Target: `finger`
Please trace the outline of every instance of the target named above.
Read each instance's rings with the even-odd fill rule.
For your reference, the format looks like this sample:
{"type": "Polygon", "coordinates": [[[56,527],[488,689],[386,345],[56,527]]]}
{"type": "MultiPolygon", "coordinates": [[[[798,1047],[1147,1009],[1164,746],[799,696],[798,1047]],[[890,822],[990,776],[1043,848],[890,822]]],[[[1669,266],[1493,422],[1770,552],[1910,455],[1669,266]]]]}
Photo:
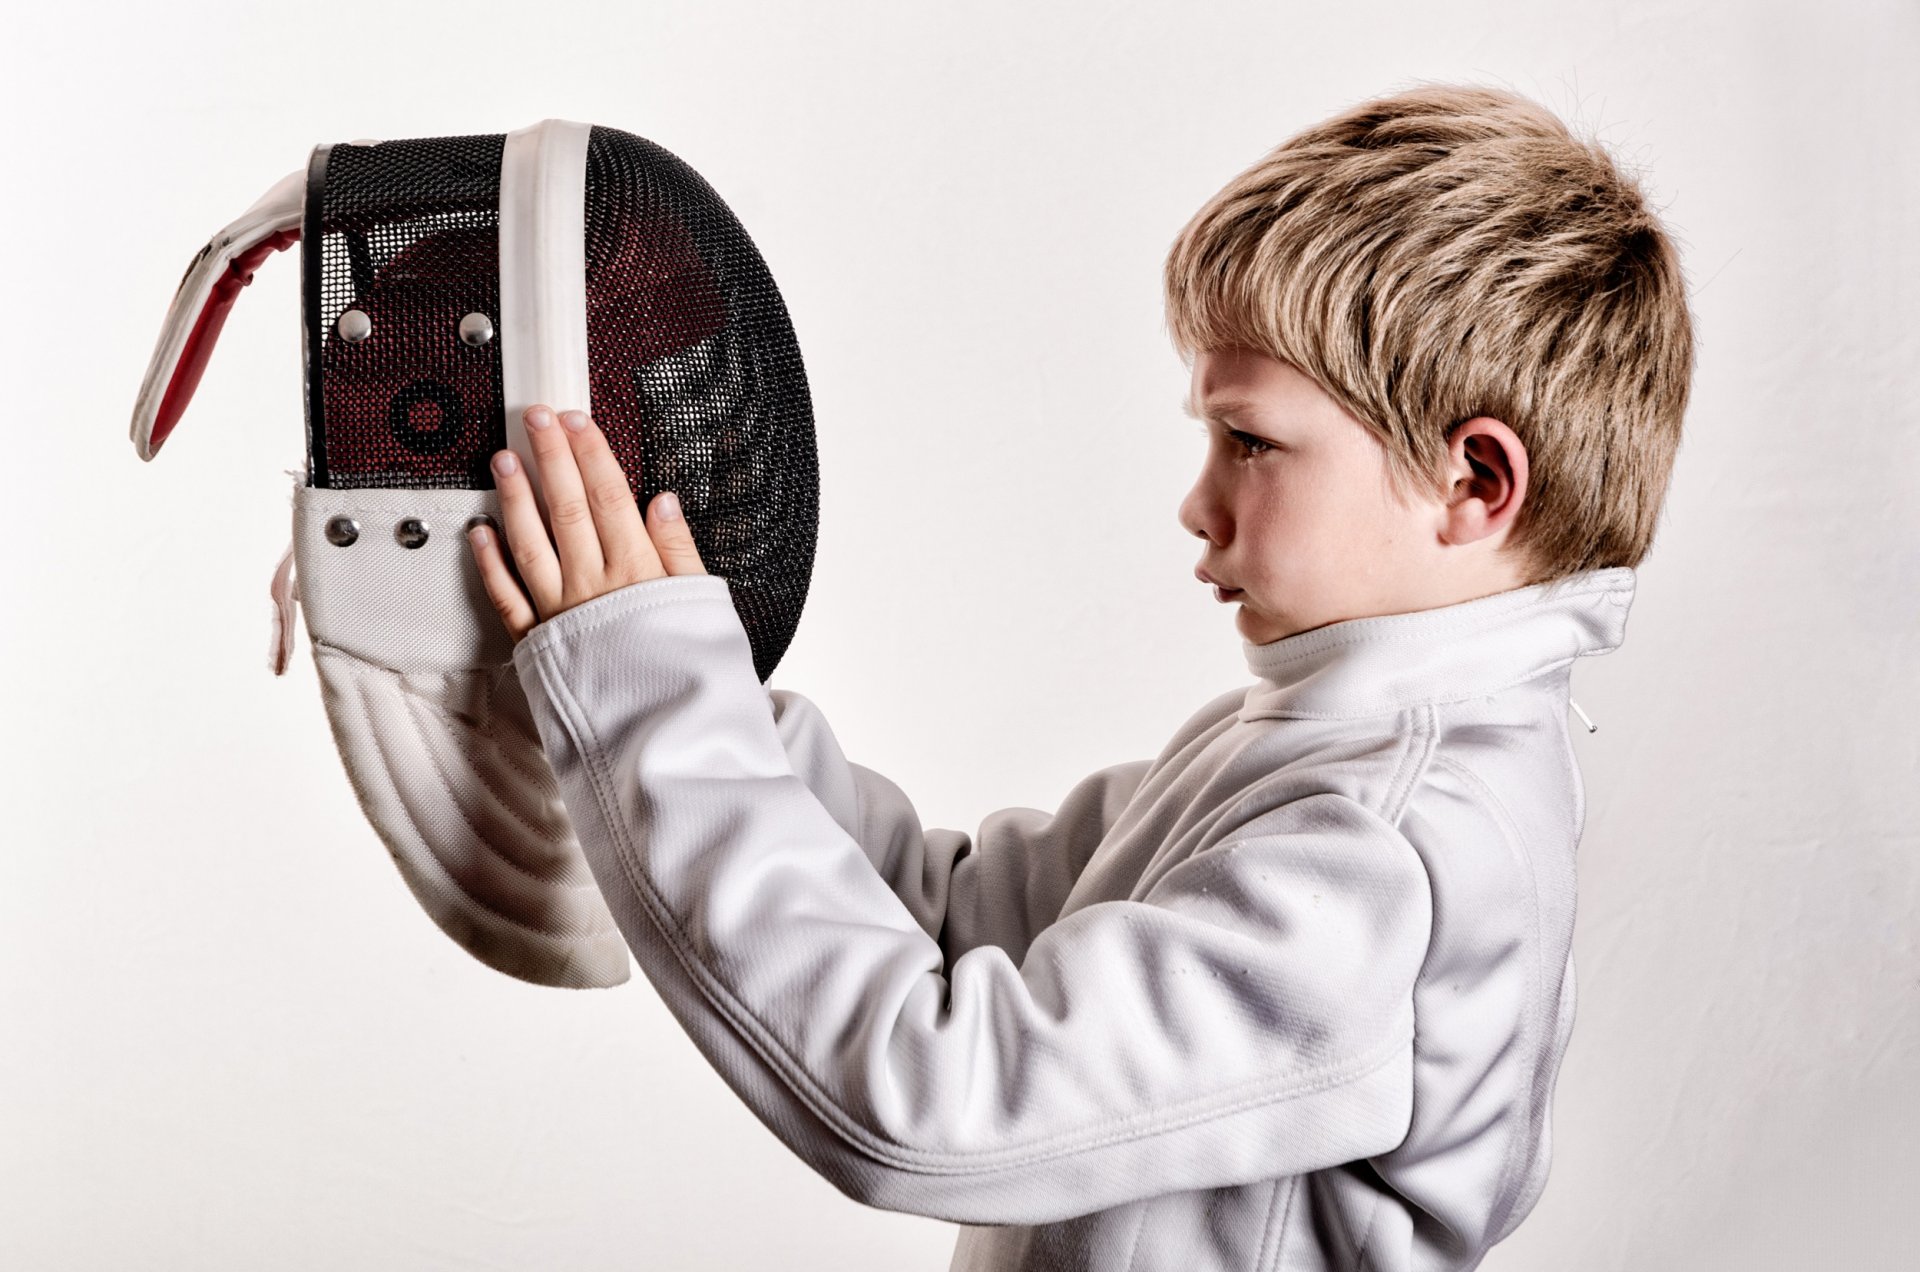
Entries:
{"type": "Polygon", "coordinates": [[[659,577],[663,572],[661,562],[647,533],[628,477],[605,435],[586,411],[568,410],[560,416],[576,460],[599,537],[608,580],[634,581],[659,577]]]}
{"type": "Polygon", "coordinates": [[[652,543],[667,573],[671,575],[698,574],[707,573],[675,492],[665,490],[650,505],[647,522],[652,543]]]}
{"type": "Polygon", "coordinates": [[[563,594],[589,594],[605,571],[599,535],[585,493],[579,468],[564,429],[558,425],[555,413],[549,406],[534,404],[524,414],[529,440],[535,455],[546,505],[548,522],[558,554],[563,594]]]}
{"type": "Polygon", "coordinates": [[[562,574],[523,465],[511,449],[494,453],[492,464],[506,545],[530,599],[539,614],[550,615],[560,612],[562,592],[562,574]]]}
{"type": "Polygon", "coordinates": [[[469,532],[468,536],[485,590],[516,645],[540,620],[524,591],[511,573],[496,538],[485,525],[476,525],[469,532]]]}

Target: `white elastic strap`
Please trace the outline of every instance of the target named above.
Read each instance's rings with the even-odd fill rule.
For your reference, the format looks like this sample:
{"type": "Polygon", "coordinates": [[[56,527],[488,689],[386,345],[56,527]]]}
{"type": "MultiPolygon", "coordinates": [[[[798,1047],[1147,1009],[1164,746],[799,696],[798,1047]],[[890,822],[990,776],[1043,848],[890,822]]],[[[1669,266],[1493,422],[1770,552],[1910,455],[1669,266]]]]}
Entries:
{"type": "Polygon", "coordinates": [[[528,441],[523,416],[527,406],[544,402],[556,411],[591,408],[586,317],[584,215],[586,161],[591,125],[558,119],[549,119],[506,134],[502,161],[499,215],[502,385],[507,445],[523,459],[539,506],[545,512],[537,462],[528,441]]]}
{"type": "Polygon", "coordinates": [[[290,661],[295,638],[298,593],[294,576],[295,560],[295,546],[291,538],[270,581],[269,594],[274,604],[268,656],[268,668],[275,676],[284,675],[290,661]]]}

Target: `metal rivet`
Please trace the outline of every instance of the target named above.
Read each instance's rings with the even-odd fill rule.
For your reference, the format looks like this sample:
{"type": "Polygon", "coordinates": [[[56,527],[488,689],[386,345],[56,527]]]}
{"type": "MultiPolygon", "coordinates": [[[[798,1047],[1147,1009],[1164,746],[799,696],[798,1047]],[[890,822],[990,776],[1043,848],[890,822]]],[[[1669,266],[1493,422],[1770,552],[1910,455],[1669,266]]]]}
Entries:
{"type": "Polygon", "coordinates": [[[429,526],[424,520],[417,518],[405,518],[397,524],[395,530],[395,538],[403,546],[410,549],[417,548],[425,544],[429,536],[429,526]]]}
{"type": "Polygon", "coordinates": [[[370,317],[363,311],[356,309],[348,309],[342,313],[337,323],[337,329],[340,336],[346,342],[356,344],[365,340],[371,334],[372,326],[370,317]]]}
{"type": "Polygon", "coordinates": [[[486,313],[472,312],[465,315],[460,322],[458,332],[461,340],[469,346],[478,347],[485,346],[494,336],[494,326],[486,313]]]}
{"type": "Polygon", "coordinates": [[[330,518],[326,524],[325,531],[327,539],[336,546],[349,546],[357,540],[360,528],[356,520],[349,516],[339,515],[330,518]]]}
{"type": "Polygon", "coordinates": [[[463,535],[471,532],[474,527],[480,525],[485,525],[498,534],[498,523],[492,515],[487,513],[480,513],[470,517],[463,528],[463,535]]]}

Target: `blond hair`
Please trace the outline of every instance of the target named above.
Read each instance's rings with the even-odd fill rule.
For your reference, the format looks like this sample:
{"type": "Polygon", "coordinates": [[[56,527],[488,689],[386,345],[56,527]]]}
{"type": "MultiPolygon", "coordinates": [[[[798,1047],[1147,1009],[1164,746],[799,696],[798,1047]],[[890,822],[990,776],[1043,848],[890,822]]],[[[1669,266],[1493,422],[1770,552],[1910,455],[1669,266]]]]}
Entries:
{"type": "Polygon", "coordinates": [[[1181,357],[1238,346],[1263,353],[1296,367],[1379,437],[1394,491],[1445,498],[1444,460],[1452,427],[1482,414],[1504,421],[1528,448],[1529,487],[1506,544],[1532,584],[1585,570],[1640,563],[1651,546],[1680,437],[1693,363],[1691,323],[1678,253],[1641,191],[1598,143],[1575,137],[1548,108],[1514,93],[1486,86],[1431,84],[1362,103],[1286,140],[1228,183],[1184,226],[1165,259],[1164,282],[1168,331],[1181,357]]]}

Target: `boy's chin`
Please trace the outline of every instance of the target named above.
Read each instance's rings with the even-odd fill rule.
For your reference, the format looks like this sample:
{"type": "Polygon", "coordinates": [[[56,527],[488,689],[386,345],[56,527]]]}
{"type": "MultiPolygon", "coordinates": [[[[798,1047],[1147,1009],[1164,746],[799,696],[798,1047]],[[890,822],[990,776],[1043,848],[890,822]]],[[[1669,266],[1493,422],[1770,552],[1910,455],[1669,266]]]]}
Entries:
{"type": "Polygon", "coordinates": [[[1255,644],[1267,644],[1288,634],[1282,626],[1253,608],[1243,599],[1236,602],[1235,625],[1244,639],[1255,644]]]}
{"type": "Polygon", "coordinates": [[[1297,617],[1281,616],[1277,617],[1256,609],[1239,601],[1235,618],[1236,626],[1244,639],[1253,644],[1260,645],[1269,644],[1326,624],[1300,621],[1297,617]]]}

